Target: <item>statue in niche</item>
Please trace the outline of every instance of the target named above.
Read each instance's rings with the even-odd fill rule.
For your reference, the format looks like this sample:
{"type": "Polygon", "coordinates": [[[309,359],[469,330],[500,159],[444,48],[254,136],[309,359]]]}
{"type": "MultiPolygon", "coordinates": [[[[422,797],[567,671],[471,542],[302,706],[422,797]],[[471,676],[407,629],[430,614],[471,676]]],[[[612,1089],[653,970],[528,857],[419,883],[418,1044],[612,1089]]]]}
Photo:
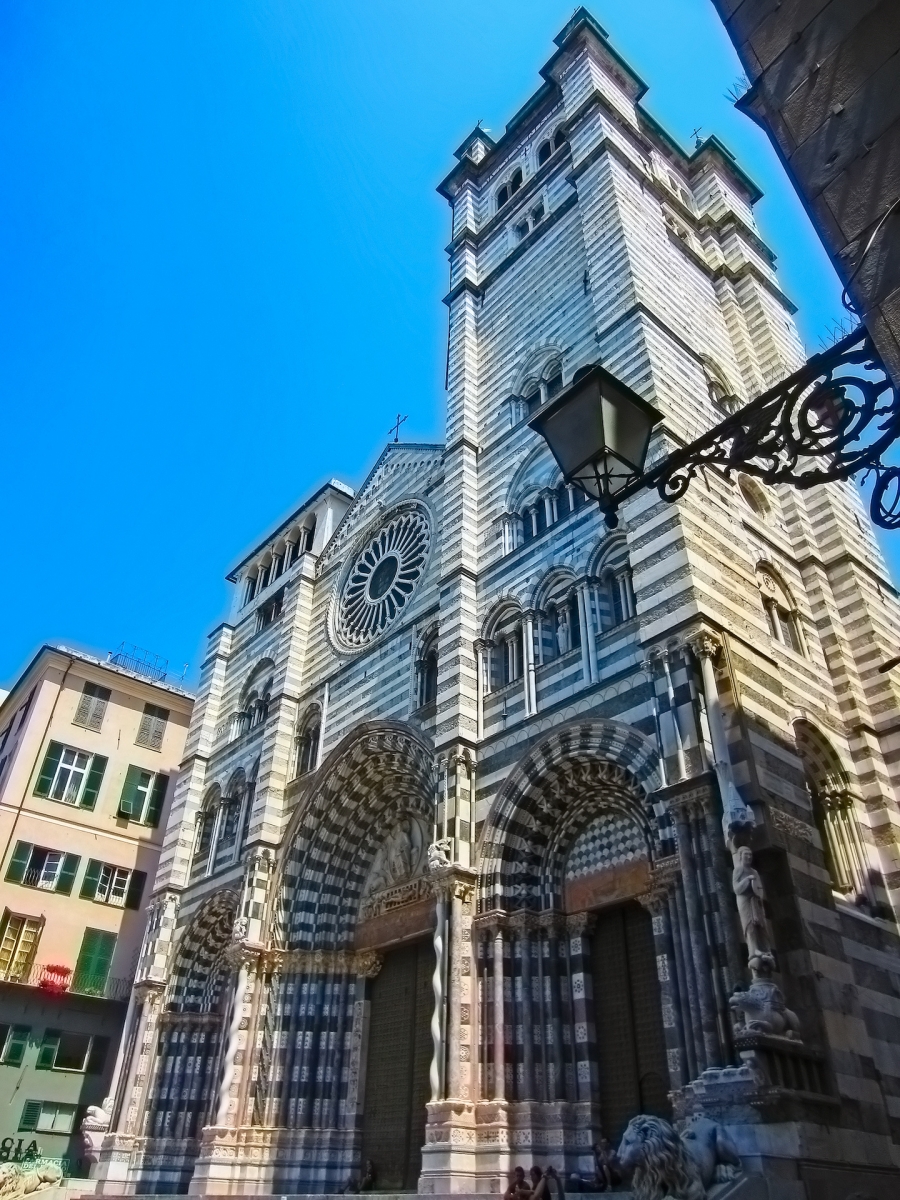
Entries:
{"type": "Polygon", "coordinates": [[[390,840],[389,865],[392,882],[400,882],[408,878],[412,872],[412,850],[411,823],[408,817],[404,817],[394,831],[390,840]]]}
{"type": "Polygon", "coordinates": [[[565,607],[560,607],[557,611],[557,623],[556,634],[558,650],[560,656],[565,655],[571,647],[569,623],[569,618],[568,613],[565,607]]]}
{"type": "Polygon", "coordinates": [[[426,851],[426,839],[422,825],[415,817],[404,814],[390,831],[375,856],[363,895],[369,895],[404,882],[420,874],[425,865],[426,851]]]}
{"type": "Polygon", "coordinates": [[[743,936],[748,948],[749,964],[755,975],[770,956],[764,906],[765,897],[761,877],[753,865],[753,851],[747,846],[738,846],[733,855],[734,869],[732,881],[743,936]]]}

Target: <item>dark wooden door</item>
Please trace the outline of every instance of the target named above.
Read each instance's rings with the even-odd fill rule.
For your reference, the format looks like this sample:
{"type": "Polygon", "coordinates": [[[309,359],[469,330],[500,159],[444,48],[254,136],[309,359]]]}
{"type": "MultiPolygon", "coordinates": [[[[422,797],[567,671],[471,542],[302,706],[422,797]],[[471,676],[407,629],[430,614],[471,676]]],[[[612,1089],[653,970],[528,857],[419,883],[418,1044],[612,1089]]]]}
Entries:
{"type": "Polygon", "coordinates": [[[370,1158],[376,1167],[376,1190],[415,1189],[421,1168],[421,1149],[425,1139],[426,1105],[430,1097],[429,1070],[432,1052],[430,1025],[434,1000],[432,983],[435,961],[432,942],[423,941],[388,952],[372,985],[363,1117],[362,1170],[370,1158]]]}
{"type": "Polygon", "coordinates": [[[631,902],[599,912],[592,941],[594,1006],[599,1072],[599,1097],[602,1132],[615,1146],[632,1116],[644,1113],[672,1118],[667,1095],[669,1084],[651,917],[637,902],[631,902]]]}

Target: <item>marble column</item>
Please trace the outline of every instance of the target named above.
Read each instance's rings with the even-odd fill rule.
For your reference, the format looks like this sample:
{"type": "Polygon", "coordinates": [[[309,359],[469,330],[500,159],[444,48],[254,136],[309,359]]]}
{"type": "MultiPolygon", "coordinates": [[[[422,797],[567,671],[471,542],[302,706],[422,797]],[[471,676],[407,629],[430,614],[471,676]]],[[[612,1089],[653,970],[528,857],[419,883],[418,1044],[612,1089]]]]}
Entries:
{"type": "Polygon", "coordinates": [[[239,1046],[239,1035],[243,1013],[244,1001],[248,980],[248,965],[243,957],[238,966],[237,974],[232,1001],[232,1008],[224,1054],[222,1060],[217,1112],[215,1122],[218,1127],[228,1124],[231,1088],[235,1073],[235,1062],[239,1046]]]}
{"type": "Polygon", "coordinates": [[[498,922],[493,930],[493,1042],[494,1076],[493,1099],[500,1101],[506,1099],[505,1065],[506,1061],[505,1049],[506,1043],[505,1010],[505,938],[503,925],[498,922]]]}
{"type": "Polygon", "coordinates": [[[536,684],[534,652],[534,611],[529,609],[523,613],[522,639],[523,647],[523,675],[525,695],[525,716],[534,716],[537,711],[536,684]]]}

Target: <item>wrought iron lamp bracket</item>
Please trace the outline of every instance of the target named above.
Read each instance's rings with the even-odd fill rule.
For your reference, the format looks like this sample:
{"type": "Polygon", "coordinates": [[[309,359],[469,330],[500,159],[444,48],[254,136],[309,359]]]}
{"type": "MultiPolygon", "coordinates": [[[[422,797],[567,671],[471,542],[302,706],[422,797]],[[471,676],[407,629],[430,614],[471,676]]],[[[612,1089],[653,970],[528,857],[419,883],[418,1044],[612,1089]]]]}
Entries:
{"type": "MultiPolygon", "coordinates": [[[[860,328],[826,351],[811,357],[804,367],[734,413],[687,446],[678,448],[616,494],[615,506],[645,488],[656,487],[661,498],[671,503],[684,495],[698,470],[706,465],[753,475],[768,483],[786,483],[801,489],[872,473],[876,476],[869,509],[874,523],[886,529],[900,529],[900,467],[885,465],[882,456],[900,434],[900,396],[883,366],[865,328],[860,328]]],[[[616,524],[614,507],[606,506],[607,523],[616,524]]]]}

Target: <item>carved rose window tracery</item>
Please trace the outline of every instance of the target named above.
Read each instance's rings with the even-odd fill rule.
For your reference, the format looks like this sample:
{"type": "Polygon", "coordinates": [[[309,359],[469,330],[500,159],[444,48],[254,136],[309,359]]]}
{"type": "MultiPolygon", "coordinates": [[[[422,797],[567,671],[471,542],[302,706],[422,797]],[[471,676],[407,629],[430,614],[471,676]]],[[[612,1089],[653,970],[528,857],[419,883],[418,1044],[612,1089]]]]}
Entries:
{"type": "Polygon", "coordinates": [[[421,509],[414,508],[398,513],[386,522],[358,555],[344,581],[335,612],[334,631],[337,641],[348,649],[360,649],[371,643],[399,616],[412,596],[422,576],[430,547],[431,531],[427,517],[421,509]]]}

